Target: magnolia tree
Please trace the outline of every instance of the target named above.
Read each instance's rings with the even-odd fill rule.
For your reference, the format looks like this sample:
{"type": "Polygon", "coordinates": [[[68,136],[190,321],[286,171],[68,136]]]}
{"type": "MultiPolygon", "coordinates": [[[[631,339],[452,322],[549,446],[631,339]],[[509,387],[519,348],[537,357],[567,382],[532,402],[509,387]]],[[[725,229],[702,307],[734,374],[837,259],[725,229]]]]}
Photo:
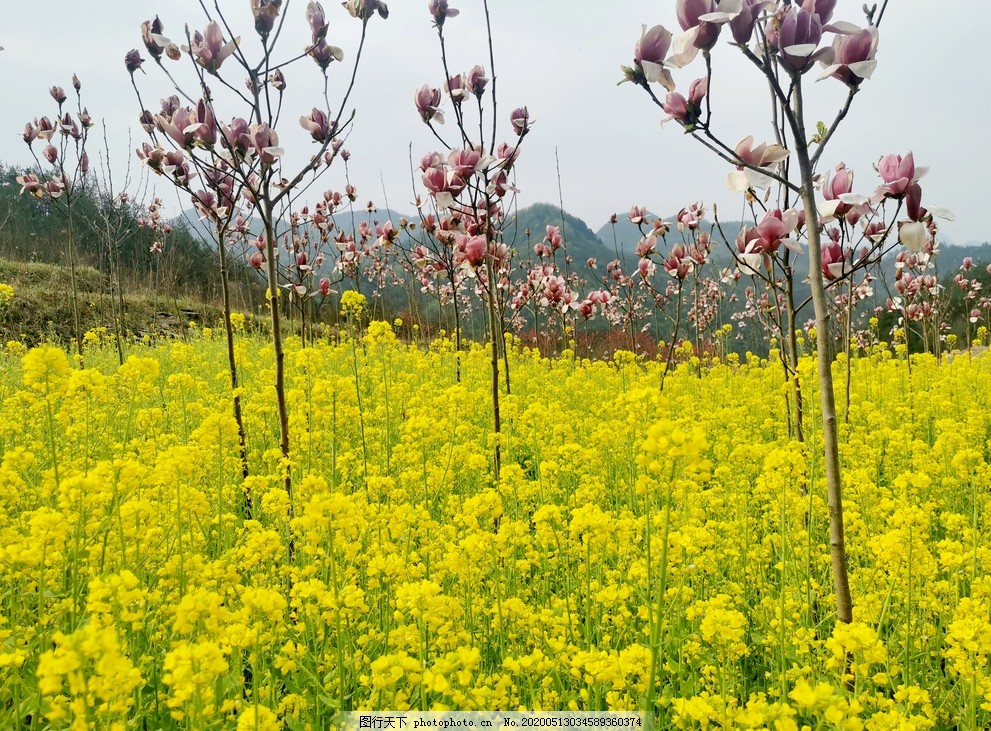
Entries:
{"type": "Polygon", "coordinates": [[[37,172],[27,172],[15,178],[21,186],[21,193],[28,193],[48,203],[65,218],[67,228],[66,251],[69,266],[74,332],[78,357],[82,359],[82,340],[76,274],[77,251],[73,205],[83,193],[90,164],[87,149],[88,133],[93,124],[91,117],[81,101],[81,84],[77,76],[73,75],[72,86],[75,96],[75,114],[67,106],[68,96],[62,87],[54,86],[48,91],[57,105],[57,113],[53,119],[43,116],[25,124],[22,138],[29,147],[37,165],[37,172]],[[42,147],[43,164],[37,155],[36,142],[42,147]]]}
{"type": "MultiPolygon", "coordinates": [[[[417,203],[421,214],[421,230],[435,241],[431,244],[421,244],[413,249],[413,262],[431,278],[445,277],[454,304],[462,287],[474,292],[486,311],[491,352],[493,418],[495,437],[493,452],[493,475],[498,482],[501,464],[499,359],[505,355],[505,312],[512,269],[512,253],[504,237],[506,197],[515,190],[509,178],[519,154],[519,144],[531,128],[527,107],[513,109],[509,119],[515,141],[499,143],[499,121],[488,3],[483,1],[489,44],[489,72],[480,64],[463,73],[452,73],[447,56],[445,36],[446,22],[460,13],[445,0],[430,0],[428,8],[437,32],[445,89],[424,85],[415,94],[414,101],[419,114],[443,149],[424,154],[420,168],[428,200],[417,203]],[[453,133],[445,137],[440,126],[447,120],[440,108],[445,92],[452,108],[449,116],[453,133]]],[[[460,322],[456,321],[457,344],[460,348],[460,322]]]]}
{"type": "MultiPolygon", "coordinates": [[[[836,0],[808,0],[798,3],[764,0],[676,0],[675,13],[682,33],[676,37],[661,25],[645,28],[635,48],[633,65],[624,69],[625,79],[642,88],[659,108],[710,152],[729,164],[728,187],[746,197],[754,222],[728,237],[741,274],[763,280],[777,303],[781,294],[786,312],[780,320],[781,334],[790,352],[790,377],[793,383],[797,426],[801,426],[801,388],[797,371],[796,316],[803,303],[794,302],[793,268],[798,257],[807,255],[816,342],[825,469],[830,513],[830,548],[838,620],[852,621],[852,602],[847,575],[836,414],[832,369],[837,301],[828,296],[845,286],[848,295],[839,304],[852,308],[854,295],[865,298],[871,270],[885,253],[900,244],[916,255],[931,256],[936,246],[933,213],[922,206],[921,168],[916,166],[912,154],[882,156],[875,167],[882,181],[872,192],[856,193],[853,173],[840,163],[825,171],[825,154],[836,130],[846,117],[855,96],[874,71],[880,24],[887,5],[865,7],[866,23],[863,27],[833,18],[836,0]],[[734,145],[721,138],[713,121],[715,71],[710,52],[721,37],[736,48],[743,62],[764,79],[772,102],[772,140],[757,145],[751,136],[734,145]],[[847,93],[830,124],[808,125],[804,95],[810,78],[844,85],[847,93]],[[702,73],[679,91],[674,77],[693,64],[702,64],[702,73]]],[[[904,306],[892,299],[891,307],[904,306]]]]}
{"type": "MultiPolygon", "coordinates": [[[[212,13],[202,4],[206,16],[203,31],[185,32],[185,44],[175,43],[164,35],[164,26],[158,17],[142,24],[142,38],[146,51],[177,93],[163,99],[157,112],[145,107],[134,75],[146,61],[135,49],[124,60],[141,107],[141,121],[151,140],[137,154],[153,171],[190,196],[198,211],[216,230],[224,297],[228,352],[235,417],[238,421],[243,472],[247,472],[246,440],[241,414],[227,283],[226,240],[231,233],[245,232],[247,216],[260,218],[262,230],[251,263],[266,274],[275,360],[277,405],[284,485],[292,512],[292,479],[288,412],[285,391],[284,351],[280,315],[280,293],[305,298],[311,286],[301,277],[286,282],[280,275],[280,237],[285,235],[292,255],[295,240],[289,220],[309,185],[332,165],[342,149],[340,137],[354,117],[345,115],[356,78],[368,25],[373,16],[388,17],[388,7],[379,0],[350,0],[343,4],[347,12],[361,23],[361,36],[351,69],[342,75],[336,113],[330,104],[331,69],[343,64],[344,50],[329,43],[330,24],[320,3],[309,2],[304,12],[310,38],[304,47],[281,57],[275,48],[282,35],[291,3],[274,0],[250,0],[255,40],[252,59],[247,44],[234,34],[217,3],[212,13]],[[323,91],[315,105],[294,109],[289,124],[302,126],[315,144],[306,162],[296,169],[290,168],[280,142],[288,67],[311,63],[309,72],[321,79],[323,91]],[[187,92],[169,69],[185,59],[185,71],[192,73],[187,92]]],[[[309,263],[295,258],[296,273],[309,263]]],[[[244,510],[250,515],[251,497],[245,496],[244,510]]]]}

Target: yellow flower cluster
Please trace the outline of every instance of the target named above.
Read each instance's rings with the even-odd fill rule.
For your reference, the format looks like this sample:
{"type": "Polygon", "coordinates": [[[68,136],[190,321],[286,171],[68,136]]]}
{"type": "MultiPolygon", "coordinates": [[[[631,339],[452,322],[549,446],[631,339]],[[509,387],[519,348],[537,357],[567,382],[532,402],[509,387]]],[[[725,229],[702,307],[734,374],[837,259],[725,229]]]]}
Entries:
{"type": "MultiPolygon", "coordinates": [[[[286,339],[292,493],[284,489],[271,345],[245,332],[236,342],[250,475],[243,477],[223,340],[198,327],[184,342],[142,345],[118,367],[114,344],[95,338],[80,369],[57,347],[5,348],[0,369],[0,727],[109,728],[297,729],[333,727],[341,709],[639,709],[650,695],[660,728],[847,729],[991,728],[991,494],[991,370],[985,357],[961,353],[945,364],[921,355],[910,365],[875,352],[852,358],[849,417],[839,425],[854,623],[835,623],[825,493],[813,361],[801,361],[808,447],[789,438],[788,389],[774,363],[728,358],[700,376],[690,362],[663,376],[664,365],[621,354],[609,362],[546,358],[507,339],[513,389],[502,398],[501,475],[493,473],[489,354],[472,343],[456,354],[449,336],[419,347],[402,343],[384,321],[341,343],[304,347],[296,337],[286,339]]],[[[345,294],[342,306],[362,308],[357,293],[345,294]]]]}

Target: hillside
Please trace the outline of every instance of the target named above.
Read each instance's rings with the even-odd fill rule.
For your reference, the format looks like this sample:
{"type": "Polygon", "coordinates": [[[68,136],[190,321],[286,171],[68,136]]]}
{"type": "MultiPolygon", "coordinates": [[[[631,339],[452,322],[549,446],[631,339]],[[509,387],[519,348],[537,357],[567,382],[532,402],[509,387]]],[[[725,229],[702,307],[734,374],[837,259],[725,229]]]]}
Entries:
{"type": "MultiPolygon", "coordinates": [[[[16,339],[31,347],[44,341],[69,342],[73,337],[72,299],[68,269],[60,265],[35,262],[19,262],[0,258],[0,282],[13,288],[15,297],[6,304],[0,303],[0,343],[16,339]]],[[[192,321],[212,328],[220,325],[223,310],[215,304],[190,296],[170,296],[149,287],[135,287],[126,291],[123,297],[124,332],[130,336],[151,336],[180,337],[192,321]]],[[[104,328],[104,337],[108,337],[113,320],[112,306],[103,277],[97,269],[85,265],[77,268],[77,282],[79,290],[79,310],[82,332],[104,328]]]]}
{"type": "Polygon", "coordinates": [[[609,256],[611,251],[583,220],[567,212],[562,212],[559,207],[544,203],[538,203],[526,207],[507,217],[506,229],[506,243],[516,249],[522,259],[533,258],[533,247],[542,241],[545,235],[547,226],[558,226],[562,231],[567,252],[575,262],[583,266],[586,260],[590,258],[602,259],[609,256]]]}

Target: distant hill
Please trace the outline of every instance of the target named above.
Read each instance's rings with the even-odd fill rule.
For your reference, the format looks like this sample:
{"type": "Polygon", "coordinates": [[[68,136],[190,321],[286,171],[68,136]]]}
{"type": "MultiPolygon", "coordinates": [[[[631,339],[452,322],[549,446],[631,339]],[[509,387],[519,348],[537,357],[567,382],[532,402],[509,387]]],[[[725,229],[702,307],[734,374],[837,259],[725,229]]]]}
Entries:
{"type": "MultiPolygon", "coordinates": [[[[633,260],[636,256],[635,252],[637,244],[643,236],[639,226],[629,221],[628,212],[618,214],[616,225],[607,222],[600,227],[596,233],[598,237],[611,252],[618,249],[620,256],[633,260]]],[[[716,231],[714,238],[713,256],[716,261],[726,264],[731,260],[716,231]]],[[[740,221],[721,221],[720,226],[731,244],[742,225],[740,221]]],[[[676,226],[676,217],[672,215],[663,218],[672,228],[666,240],[672,245],[681,241],[676,226]]],[[[645,217],[644,230],[649,231],[654,220],[662,217],[648,211],[645,217]]],[[[704,218],[703,229],[707,231],[713,227],[713,221],[704,218]]]]}
{"type": "MultiPolygon", "coordinates": [[[[353,212],[345,209],[334,215],[335,226],[351,231],[359,226],[362,222],[366,222],[373,227],[391,219],[397,228],[399,221],[405,214],[386,208],[375,209],[371,212],[366,211],[363,207],[356,207],[353,212]]],[[[211,223],[200,219],[198,212],[193,207],[182,211],[177,220],[185,223],[188,229],[206,243],[213,244],[215,240],[215,234],[211,223]]],[[[251,218],[250,230],[256,235],[262,232],[262,224],[256,215],[251,218]]],[[[419,216],[406,216],[414,221],[419,221],[419,216]]],[[[283,227],[288,229],[288,222],[283,227]]]]}
{"type": "Polygon", "coordinates": [[[610,255],[610,251],[583,220],[567,212],[562,212],[559,207],[544,203],[538,203],[526,207],[513,214],[508,215],[504,230],[507,244],[516,249],[521,259],[525,260],[534,256],[533,247],[544,239],[547,225],[560,227],[564,236],[564,245],[567,253],[578,266],[583,267],[587,259],[595,258],[600,260],[610,255]]]}

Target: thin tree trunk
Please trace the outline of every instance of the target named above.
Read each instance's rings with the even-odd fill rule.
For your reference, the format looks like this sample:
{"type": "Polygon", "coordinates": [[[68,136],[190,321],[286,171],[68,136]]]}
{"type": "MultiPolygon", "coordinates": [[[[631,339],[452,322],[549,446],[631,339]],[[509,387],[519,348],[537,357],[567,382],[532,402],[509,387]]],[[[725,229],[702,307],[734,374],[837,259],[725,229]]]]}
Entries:
{"type": "Polygon", "coordinates": [[[461,383],[461,338],[462,336],[460,312],[457,297],[456,281],[453,273],[449,271],[449,277],[452,288],[452,300],[454,315],[455,353],[456,377],[456,383],[461,383]]]}
{"type": "Polygon", "coordinates": [[[79,357],[79,366],[82,367],[82,346],[83,342],[80,319],[78,299],[78,288],[76,268],[75,235],[71,201],[67,199],[66,208],[68,235],[68,253],[72,299],[73,322],[77,353],[79,357]]]}
{"type": "MultiPolygon", "coordinates": [[[[287,520],[291,521],[294,515],[290,453],[289,423],[285,389],[285,356],[283,346],[281,327],[278,279],[276,264],[277,251],[275,245],[275,234],[272,208],[268,200],[261,200],[258,205],[265,228],[269,304],[272,326],[272,334],[276,373],[275,383],[280,435],[280,449],[284,465],[283,481],[288,500],[288,511],[287,520]]],[[[291,536],[288,547],[290,563],[294,559],[295,547],[291,536]]]]}
{"type": "Polygon", "coordinates": [[[801,196],[804,206],[809,249],[809,275],[816,321],[818,378],[821,398],[824,460],[830,518],[830,552],[838,621],[852,623],[852,601],[849,584],[845,546],[837,424],[832,372],[832,356],[829,330],[830,318],[821,265],[821,234],[813,181],[813,170],[806,140],[801,77],[796,77],[794,87],[794,114],[795,118],[794,143],[801,174],[801,196]]]}
{"type": "Polygon", "coordinates": [[[492,376],[491,385],[493,404],[493,420],[495,441],[493,455],[494,479],[497,484],[500,478],[501,458],[501,428],[499,382],[499,352],[496,341],[497,333],[502,329],[498,326],[496,310],[494,288],[495,269],[491,261],[491,257],[487,257],[488,286],[486,286],[490,324],[491,348],[491,356],[490,360],[492,376]]]}
{"type": "Polygon", "coordinates": [[[788,349],[788,367],[791,375],[793,396],[793,416],[795,427],[795,437],[798,442],[804,442],[804,409],[801,382],[798,368],[797,315],[794,302],[793,273],[790,263],[786,261],[785,266],[786,317],[788,331],[787,335],[788,349]]]}
{"type": "MultiPolygon", "coordinates": [[[[228,363],[233,399],[233,410],[238,429],[239,449],[239,457],[241,464],[242,478],[247,479],[249,475],[246,444],[246,437],[243,419],[234,344],[234,335],[231,317],[231,302],[228,278],[228,269],[224,227],[218,227],[218,249],[220,264],[221,287],[223,304],[228,363]]],[[[244,491],[242,501],[242,511],[245,519],[251,519],[253,514],[253,499],[250,492],[244,491]]]]}

